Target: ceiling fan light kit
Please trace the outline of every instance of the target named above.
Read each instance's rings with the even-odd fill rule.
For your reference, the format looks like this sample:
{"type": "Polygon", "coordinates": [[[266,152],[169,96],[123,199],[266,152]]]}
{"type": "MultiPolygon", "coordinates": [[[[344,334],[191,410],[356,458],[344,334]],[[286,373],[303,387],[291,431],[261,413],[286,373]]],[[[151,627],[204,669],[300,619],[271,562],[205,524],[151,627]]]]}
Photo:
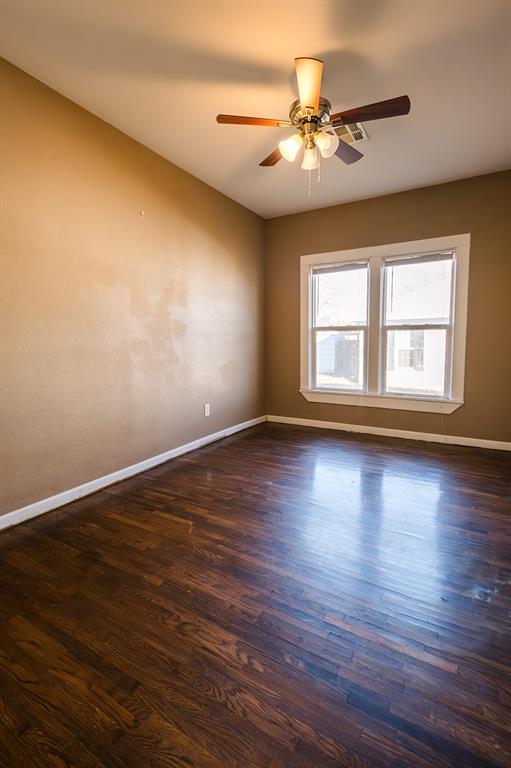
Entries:
{"type": "Polygon", "coordinates": [[[294,161],[299,151],[303,145],[303,138],[301,134],[295,133],[290,137],[279,142],[279,149],[281,154],[284,159],[291,162],[294,161]]]}
{"type": "Polygon", "coordinates": [[[319,153],[317,147],[315,145],[305,148],[302,162],[301,167],[304,170],[312,171],[313,170],[317,170],[319,167],[319,153]]]}
{"type": "Polygon", "coordinates": [[[315,136],[315,143],[321,153],[322,157],[326,159],[332,156],[336,151],[338,147],[340,139],[335,132],[329,132],[325,131],[319,131],[315,136]]]}
{"type": "MultiPolygon", "coordinates": [[[[353,139],[353,126],[363,122],[408,114],[410,110],[410,100],[407,95],[332,114],[331,103],[320,95],[323,66],[323,62],[314,58],[300,57],[295,59],[295,66],[299,96],[291,105],[289,113],[289,120],[249,117],[219,114],[216,121],[223,124],[252,125],[295,129],[293,135],[281,141],[276,149],[259,164],[264,167],[273,166],[283,158],[290,162],[294,161],[303,147],[302,169],[309,171],[319,169],[321,156],[326,159],[335,155],[348,166],[364,157],[355,147],[345,141],[344,137],[353,139]],[[342,133],[340,138],[338,131],[342,133]]],[[[356,129],[364,136],[363,126],[356,129]]]]}

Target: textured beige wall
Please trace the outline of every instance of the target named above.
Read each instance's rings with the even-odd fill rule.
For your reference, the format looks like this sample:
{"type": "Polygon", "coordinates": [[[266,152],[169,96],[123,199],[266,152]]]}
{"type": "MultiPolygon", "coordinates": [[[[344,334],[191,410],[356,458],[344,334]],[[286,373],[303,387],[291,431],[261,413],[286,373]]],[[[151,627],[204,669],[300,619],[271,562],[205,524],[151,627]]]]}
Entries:
{"type": "MultiPolygon", "coordinates": [[[[275,219],[267,222],[266,230],[267,377],[268,413],[296,417],[507,441],[511,441],[511,172],[508,171],[275,219]],[[314,403],[307,402],[299,393],[299,275],[300,255],[420,239],[471,232],[468,325],[465,389],[465,404],[451,415],[442,415],[314,403]]],[[[350,169],[343,170],[348,184],[350,169]]],[[[340,169],[340,184],[344,175],[340,169]]]]}
{"type": "Polygon", "coordinates": [[[0,91],[2,95],[0,232],[1,282],[1,511],[7,512],[213,432],[264,413],[263,318],[263,220],[0,59],[0,91]],[[203,402],[211,401],[212,417],[203,417],[203,402]]]}

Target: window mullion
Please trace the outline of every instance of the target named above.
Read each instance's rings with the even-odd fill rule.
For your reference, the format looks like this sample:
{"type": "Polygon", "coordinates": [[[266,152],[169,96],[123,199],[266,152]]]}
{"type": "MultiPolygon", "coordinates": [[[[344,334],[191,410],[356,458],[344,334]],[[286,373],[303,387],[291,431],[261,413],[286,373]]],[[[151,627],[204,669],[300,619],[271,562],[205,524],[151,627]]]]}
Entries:
{"type": "Polygon", "coordinates": [[[369,261],[369,291],[368,314],[367,353],[367,392],[370,394],[378,394],[379,390],[380,368],[379,362],[380,358],[381,330],[381,271],[382,261],[380,257],[371,257],[369,261]]]}

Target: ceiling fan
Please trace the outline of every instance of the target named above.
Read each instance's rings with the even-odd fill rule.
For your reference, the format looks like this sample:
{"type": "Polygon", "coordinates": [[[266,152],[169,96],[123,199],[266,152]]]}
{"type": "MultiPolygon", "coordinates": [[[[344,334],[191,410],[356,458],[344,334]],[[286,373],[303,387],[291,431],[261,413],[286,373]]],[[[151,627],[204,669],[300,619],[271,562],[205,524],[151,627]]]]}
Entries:
{"type": "Polygon", "coordinates": [[[407,95],[332,114],[331,103],[320,95],[323,66],[323,61],[313,58],[301,57],[295,59],[295,64],[299,98],[290,105],[289,120],[285,120],[218,114],[216,120],[222,124],[249,125],[288,128],[295,128],[296,132],[290,137],[280,142],[277,148],[258,165],[267,167],[275,165],[281,158],[293,162],[303,146],[304,151],[301,168],[309,171],[319,169],[320,157],[328,158],[334,154],[346,164],[352,164],[364,156],[354,147],[339,138],[336,130],[346,125],[408,114],[410,110],[410,99],[407,95]]]}

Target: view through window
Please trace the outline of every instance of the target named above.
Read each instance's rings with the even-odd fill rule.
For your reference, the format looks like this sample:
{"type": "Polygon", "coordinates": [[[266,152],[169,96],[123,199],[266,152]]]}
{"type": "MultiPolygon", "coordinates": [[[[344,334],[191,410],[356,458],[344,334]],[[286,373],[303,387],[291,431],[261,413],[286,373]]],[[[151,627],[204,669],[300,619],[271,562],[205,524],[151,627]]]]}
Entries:
{"type": "Polygon", "coordinates": [[[314,288],[313,323],[315,364],[315,386],[320,387],[330,387],[351,390],[363,390],[365,386],[365,362],[368,298],[368,263],[322,268],[314,270],[314,288]]]}

